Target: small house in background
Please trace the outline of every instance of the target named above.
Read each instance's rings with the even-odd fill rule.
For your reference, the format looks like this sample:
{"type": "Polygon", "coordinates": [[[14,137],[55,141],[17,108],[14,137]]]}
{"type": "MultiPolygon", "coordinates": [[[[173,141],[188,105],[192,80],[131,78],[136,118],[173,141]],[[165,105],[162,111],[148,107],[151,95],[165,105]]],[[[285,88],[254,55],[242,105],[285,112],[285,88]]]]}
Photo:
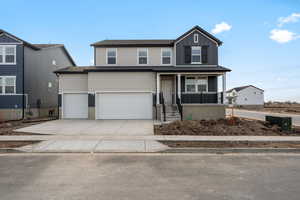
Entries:
{"type": "Polygon", "coordinates": [[[246,86],[236,87],[231,89],[226,92],[226,96],[228,104],[231,105],[239,107],[250,108],[262,108],[264,105],[264,90],[261,89],[252,85],[248,85],[246,86]]]}

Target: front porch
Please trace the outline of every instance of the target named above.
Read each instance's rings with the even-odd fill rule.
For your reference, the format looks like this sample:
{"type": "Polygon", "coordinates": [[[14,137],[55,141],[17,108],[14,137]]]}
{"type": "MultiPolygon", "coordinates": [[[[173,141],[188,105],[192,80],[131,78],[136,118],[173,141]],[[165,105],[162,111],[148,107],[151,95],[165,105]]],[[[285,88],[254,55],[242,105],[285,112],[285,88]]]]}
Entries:
{"type": "Polygon", "coordinates": [[[162,96],[166,105],[177,104],[176,100],[179,100],[181,104],[223,104],[225,99],[226,85],[226,73],[214,73],[210,74],[206,73],[176,73],[172,74],[164,73],[157,73],[156,96],[156,104],[161,104],[162,96]],[[222,90],[220,90],[219,85],[219,80],[220,76],[222,79],[222,90]]]}
{"type": "Polygon", "coordinates": [[[157,73],[156,82],[156,92],[154,101],[158,108],[158,113],[163,121],[166,121],[166,114],[171,106],[176,107],[182,119],[217,119],[225,117],[225,108],[224,101],[226,89],[226,72],[219,73],[215,72],[213,73],[157,73]]]}

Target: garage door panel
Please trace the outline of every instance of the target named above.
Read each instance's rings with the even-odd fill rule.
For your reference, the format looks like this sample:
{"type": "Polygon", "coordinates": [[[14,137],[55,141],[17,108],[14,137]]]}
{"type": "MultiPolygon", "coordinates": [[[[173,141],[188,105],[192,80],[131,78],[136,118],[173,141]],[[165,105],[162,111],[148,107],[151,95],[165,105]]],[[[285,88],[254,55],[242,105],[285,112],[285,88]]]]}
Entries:
{"type": "Polygon", "coordinates": [[[70,119],[84,119],[88,118],[88,94],[64,94],[63,99],[63,118],[70,119]]]}
{"type": "Polygon", "coordinates": [[[97,107],[98,108],[97,117],[99,119],[152,119],[152,93],[101,93],[98,94],[97,107]]]}

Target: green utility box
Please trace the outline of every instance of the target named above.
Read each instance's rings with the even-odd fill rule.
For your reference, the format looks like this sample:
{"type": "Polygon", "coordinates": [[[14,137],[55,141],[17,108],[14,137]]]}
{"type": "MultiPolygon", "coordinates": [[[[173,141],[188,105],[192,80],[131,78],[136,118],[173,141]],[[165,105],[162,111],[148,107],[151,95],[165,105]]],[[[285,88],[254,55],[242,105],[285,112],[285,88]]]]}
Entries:
{"type": "Polygon", "coordinates": [[[282,131],[291,131],[292,129],[292,121],[291,117],[283,117],[271,116],[267,116],[266,115],[265,120],[268,122],[272,125],[279,125],[277,126],[281,127],[282,131]]]}

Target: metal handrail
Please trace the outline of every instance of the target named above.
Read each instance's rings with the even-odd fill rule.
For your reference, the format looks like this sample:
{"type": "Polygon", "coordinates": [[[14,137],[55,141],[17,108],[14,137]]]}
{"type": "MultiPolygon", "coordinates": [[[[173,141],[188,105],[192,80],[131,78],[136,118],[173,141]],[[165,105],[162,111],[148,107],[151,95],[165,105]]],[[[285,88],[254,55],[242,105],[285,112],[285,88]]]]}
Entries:
{"type": "Polygon", "coordinates": [[[162,104],[163,114],[163,120],[166,121],[166,109],[164,97],[162,92],[160,92],[159,96],[160,94],[159,98],[160,96],[160,103],[162,104]]]}
{"type": "Polygon", "coordinates": [[[183,114],[182,110],[183,110],[180,98],[179,97],[177,93],[176,95],[176,102],[178,110],[180,114],[181,120],[183,119],[183,114]]]}

